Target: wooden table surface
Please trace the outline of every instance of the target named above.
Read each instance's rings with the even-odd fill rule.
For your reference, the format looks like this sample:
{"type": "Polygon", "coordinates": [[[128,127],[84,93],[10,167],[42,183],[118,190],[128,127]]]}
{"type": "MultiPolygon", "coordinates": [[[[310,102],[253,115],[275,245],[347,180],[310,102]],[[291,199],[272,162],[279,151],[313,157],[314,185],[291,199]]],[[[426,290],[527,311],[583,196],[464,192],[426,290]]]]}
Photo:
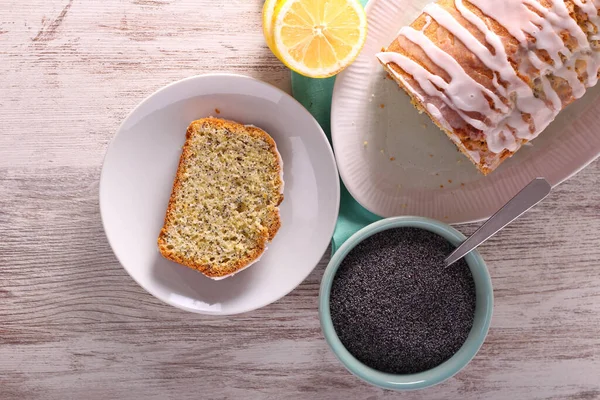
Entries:
{"type": "MultiPolygon", "coordinates": [[[[327,258],[323,260],[306,281],[285,298],[261,310],[234,317],[203,317],[168,307],[139,288],[118,263],[104,236],[98,208],[98,183],[104,151],[126,114],[146,96],[169,82],[196,74],[218,71],[242,72],[290,90],[289,72],[270,54],[261,37],[261,0],[1,0],[0,5],[0,399],[371,399],[380,398],[427,399],[600,399],[600,162],[596,162],[557,188],[545,202],[480,248],[490,268],[495,289],[495,311],[490,333],[478,356],[459,374],[441,385],[423,391],[400,394],[371,387],[348,374],[327,348],[320,331],[317,313],[318,286],[327,258]]],[[[459,226],[468,235],[477,225],[459,226]]]]}

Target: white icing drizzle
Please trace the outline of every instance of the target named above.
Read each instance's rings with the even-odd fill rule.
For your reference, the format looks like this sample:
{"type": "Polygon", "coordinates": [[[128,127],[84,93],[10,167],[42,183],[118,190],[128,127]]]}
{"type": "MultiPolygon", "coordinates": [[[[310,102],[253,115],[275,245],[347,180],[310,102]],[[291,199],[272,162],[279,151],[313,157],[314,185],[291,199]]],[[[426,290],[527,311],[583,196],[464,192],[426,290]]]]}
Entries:
{"type": "Polygon", "coordinates": [[[558,95],[553,89],[550,82],[546,76],[541,76],[540,78],[542,83],[544,92],[548,98],[551,102],[554,109],[557,113],[562,109],[562,101],[558,95]]]}
{"type": "MultiPolygon", "coordinates": [[[[440,99],[449,107],[458,113],[463,120],[475,128],[481,130],[489,128],[481,121],[470,117],[454,104],[451,98],[445,94],[452,83],[447,82],[437,75],[431,73],[419,64],[411,59],[401,54],[393,52],[384,52],[377,55],[384,64],[393,63],[399,66],[406,72],[411,75],[417,82],[423,91],[430,97],[436,97],[440,99]]],[[[392,70],[394,77],[401,78],[401,75],[392,70]]],[[[460,92],[456,95],[460,96],[460,92]]],[[[460,100],[464,103],[466,101],[460,100]]]]}
{"type": "Polygon", "coordinates": [[[586,82],[587,87],[592,87],[596,85],[598,81],[598,68],[600,68],[600,56],[599,52],[595,51],[592,53],[592,57],[595,59],[594,62],[588,62],[586,66],[587,80],[587,84],[586,82]]]}
{"type": "MultiPolygon", "coordinates": [[[[526,112],[531,112],[544,106],[542,101],[534,97],[532,89],[519,78],[509,62],[501,41],[496,34],[496,40],[492,39],[494,34],[478,17],[463,6],[462,1],[456,0],[457,9],[465,14],[467,20],[478,22],[479,27],[490,39],[490,45],[495,49],[495,55],[485,46],[473,37],[472,33],[464,27],[447,11],[438,5],[433,3],[425,7],[424,12],[435,19],[439,24],[443,26],[456,37],[474,54],[479,58],[484,65],[496,73],[507,85],[506,89],[499,83],[496,75],[494,75],[493,82],[495,88],[507,101],[512,93],[517,93],[517,98],[532,99],[528,102],[521,101],[521,107],[513,108],[511,112],[517,112],[520,117],[513,120],[511,126],[518,130],[528,130],[528,125],[520,116],[521,108],[526,112]]],[[[515,148],[517,142],[510,139],[512,132],[499,120],[496,125],[500,127],[504,132],[507,147],[515,148]]],[[[541,114],[537,118],[543,118],[548,116],[541,114]]]]}
{"type": "Polygon", "coordinates": [[[422,29],[422,31],[424,31],[428,28],[432,21],[431,17],[427,16],[426,17],[426,22],[422,29]]]}
{"type": "MultiPolygon", "coordinates": [[[[534,48],[540,50],[546,50],[557,67],[561,66],[562,62],[559,53],[565,51],[570,54],[564,45],[562,40],[548,19],[539,15],[525,5],[535,3],[542,6],[534,0],[505,0],[501,1],[485,0],[471,0],[470,2],[477,7],[486,15],[494,19],[501,25],[526,49],[534,48]],[[528,35],[536,39],[535,45],[528,39],[528,35]]],[[[537,58],[530,49],[530,58],[537,58]]]]}
{"type": "Polygon", "coordinates": [[[596,40],[600,39],[600,16],[598,16],[598,8],[600,8],[600,1],[596,0],[572,0],[574,4],[578,7],[587,15],[588,21],[594,25],[597,30],[596,34],[593,34],[590,39],[592,40],[596,40]]]}
{"type": "Polygon", "coordinates": [[[466,151],[476,164],[479,164],[481,160],[481,156],[479,152],[477,151],[472,151],[467,149],[466,151]]]}
{"type": "Polygon", "coordinates": [[[450,125],[446,120],[443,115],[438,108],[434,105],[430,103],[426,104],[426,109],[430,115],[438,121],[442,127],[448,131],[452,131],[452,129],[450,125]]]}
{"type": "Polygon", "coordinates": [[[413,89],[402,75],[392,71],[425,106],[430,115],[448,130],[453,130],[438,108],[427,102],[426,96],[439,99],[462,118],[465,122],[485,135],[489,150],[493,153],[499,153],[506,149],[514,152],[521,146],[521,139],[530,140],[536,137],[555,117],[562,108],[562,101],[554,89],[548,76],[552,75],[565,80],[571,88],[574,99],[583,96],[587,87],[594,86],[598,80],[597,75],[600,64],[600,52],[592,49],[590,41],[600,39],[600,18],[597,14],[600,7],[600,0],[571,0],[588,16],[588,21],[596,27],[584,32],[570,15],[564,0],[552,0],[552,7],[546,8],[536,0],[468,0],[480,11],[500,24],[519,42],[522,58],[519,67],[519,73],[526,75],[532,80],[539,79],[546,101],[537,98],[532,88],[521,79],[510,63],[501,37],[489,28],[485,21],[465,6],[462,0],[455,0],[456,8],[463,18],[476,27],[485,37],[485,41],[493,50],[484,45],[447,10],[435,3],[427,5],[423,11],[426,15],[426,25],[421,31],[408,27],[402,28],[399,34],[421,48],[431,61],[446,72],[450,79],[449,83],[410,58],[396,52],[384,52],[377,55],[383,64],[394,63],[411,76],[419,85],[423,95],[413,89]],[[493,85],[495,91],[491,91],[471,77],[454,58],[441,49],[423,33],[433,20],[450,32],[489,69],[494,72],[493,85]],[[566,31],[575,42],[573,52],[566,46],[561,36],[566,31]],[[538,56],[543,49],[552,61],[546,62],[538,56]],[[469,117],[467,112],[476,112],[483,116],[481,120],[469,117]],[[586,74],[582,77],[578,75],[576,67],[583,68],[586,74]],[[490,107],[487,99],[491,99],[494,107],[490,107]]]}
{"type": "Polygon", "coordinates": [[[410,27],[405,27],[400,31],[400,35],[405,37],[414,43],[420,46],[427,56],[437,64],[443,67],[450,77],[450,82],[446,89],[446,95],[453,99],[455,105],[461,110],[478,112],[484,114],[489,114],[490,108],[484,94],[488,95],[493,100],[495,107],[502,109],[507,110],[506,106],[502,102],[493,92],[487,89],[476,81],[466,73],[460,64],[451,56],[435,45],[422,31],[418,31],[410,27]]]}

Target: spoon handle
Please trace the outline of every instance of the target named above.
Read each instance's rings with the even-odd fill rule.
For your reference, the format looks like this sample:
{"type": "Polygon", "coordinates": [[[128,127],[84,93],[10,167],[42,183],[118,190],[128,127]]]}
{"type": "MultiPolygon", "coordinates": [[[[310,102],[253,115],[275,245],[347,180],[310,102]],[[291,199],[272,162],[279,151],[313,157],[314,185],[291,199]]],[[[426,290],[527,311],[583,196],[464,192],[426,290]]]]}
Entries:
{"type": "Polygon", "coordinates": [[[543,178],[535,178],[478,229],[452,252],[445,260],[445,265],[449,266],[463,257],[495,234],[500,230],[545,198],[550,193],[551,185],[543,178]]]}

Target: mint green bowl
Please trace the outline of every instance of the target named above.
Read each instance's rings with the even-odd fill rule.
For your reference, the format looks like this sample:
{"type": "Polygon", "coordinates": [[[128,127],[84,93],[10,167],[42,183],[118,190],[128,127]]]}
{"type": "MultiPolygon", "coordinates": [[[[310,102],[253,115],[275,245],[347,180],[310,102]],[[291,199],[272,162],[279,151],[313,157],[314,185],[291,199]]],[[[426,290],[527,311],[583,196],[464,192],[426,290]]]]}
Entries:
{"type": "Polygon", "coordinates": [[[335,355],[352,374],[371,384],[382,388],[402,391],[420,389],[435,385],[453,376],[466,366],[474,357],[484,342],[491,322],[493,305],[493,290],[489,273],[483,259],[475,249],[465,257],[474,278],[476,293],[476,308],[473,326],[463,346],[449,359],[440,365],[429,370],[414,374],[401,375],[381,372],[365,365],[359,361],[343,346],[334,329],[330,312],[330,292],[335,274],[342,261],[351,250],[359,243],[372,235],[388,229],[404,227],[411,227],[424,229],[440,235],[456,246],[465,239],[464,235],[447,224],[435,220],[419,217],[397,217],[381,220],[371,224],[357,232],[346,241],[333,256],[325,270],[320,289],[319,313],[321,326],[326,340],[335,355]]]}

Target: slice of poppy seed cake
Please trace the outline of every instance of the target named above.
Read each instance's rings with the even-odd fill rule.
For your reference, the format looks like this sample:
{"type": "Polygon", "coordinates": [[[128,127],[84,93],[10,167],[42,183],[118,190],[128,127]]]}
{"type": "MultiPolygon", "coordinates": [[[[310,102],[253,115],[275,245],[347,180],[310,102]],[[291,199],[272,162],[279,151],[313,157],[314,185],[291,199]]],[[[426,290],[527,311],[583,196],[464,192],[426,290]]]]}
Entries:
{"type": "Polygon", "coordinates": [[[280,226],[279,205],[283,199],[282,162],[274,140],[262,129],[216,118],[206,118],[192,122],[188,129],[164,223],[158,239],[159,252],[166,258],[199,271],[214,279],[222,279],[235,273],[255,262],[266,249],[266,245],[274,238],[280,226]]]}

